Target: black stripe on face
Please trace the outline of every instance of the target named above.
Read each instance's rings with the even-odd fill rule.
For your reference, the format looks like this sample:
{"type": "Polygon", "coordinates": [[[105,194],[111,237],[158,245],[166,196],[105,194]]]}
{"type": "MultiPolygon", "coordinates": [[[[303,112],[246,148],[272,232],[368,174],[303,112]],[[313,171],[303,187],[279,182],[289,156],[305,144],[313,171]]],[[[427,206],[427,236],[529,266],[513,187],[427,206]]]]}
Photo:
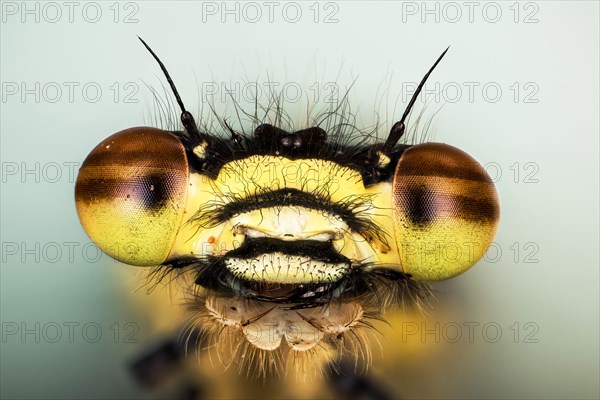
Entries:
{"type": "Polygon", "coordinates": [[[415,281],[397,268],[373,267],[367,264],[355,264],[341,279],[335,282],[288,284],[250,281],[238,278],[225,266],[225,256],[212,256],[200,258],[191,256],[173,259],[164,264],[169,270],[156,270],[164,277],[169,276],[168,271],[178,275],[182,274],[181,270],[191,267],[195,275],[195,284],[218,296],[235,297],[240,296],[248,299],[289,305],[288,310],[319,307],[335,301],[347,302],[359,299],[365,304],[380,308],[387,304],[398,302],[418,302],[427,297],[429,292],[427,284],[415,281]]]}
{"type": "Polygon", "coordinates": [[[345,263],[350,264],[350,260],[334,250],[333,244],[329,241],[303,240],[289,240],[289,241],[273,238],[264,237],[264,238],[246,238],[241,246],[225,254],[225,258],[234,258],[251,259],[264,254],[279,252],[286,255],[310,257],[312,260],[328,263],[345,263]]]}
{"type": "Polygon", "coordinates": [[[323,197],[310,193],[295,189],[286,188],[284,189],[269,191],[237,199],[232,199],[218,208],[212,218],[219,222],[223,222],[239,214],[264,208],[294,206],[298,206],[316,210],[325,210],[341,218],[347,223],[353,219],[355,213],[345,204],[341,203],[334,203],[323,197]]]}
{"type": "Polygon", "coordinates": [[[264,208],[294,206],[325,212],[337,217],[346,223],[351,230],[358,233],[367,238],[376,238],[388,246],[387,233],[373,222],[369,215],[362,216],[360,210],[367,210],[372,208],[371,195],[352,195],[336,202],[331,201],[328,197],[295,189],[286,188],[247,196],[232,197],[206,204],[191,218],[189,222],[194,222],[205,228],[214,227],[240,214],[264,208]]]}

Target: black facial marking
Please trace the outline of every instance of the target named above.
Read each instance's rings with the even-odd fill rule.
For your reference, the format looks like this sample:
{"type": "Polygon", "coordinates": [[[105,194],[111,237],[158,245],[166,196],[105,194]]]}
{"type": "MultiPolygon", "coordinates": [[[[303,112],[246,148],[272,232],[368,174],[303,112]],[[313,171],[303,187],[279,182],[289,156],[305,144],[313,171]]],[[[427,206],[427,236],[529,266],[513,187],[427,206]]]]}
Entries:
{"type": "Polygon", "coordinates": [[[261,124],[255,130],[254,135],[256,139],[265,149],[269,149],[269,154],[276,154],[284,156],[290,156],[302,154],[313,154],[319,150],[325,143],[327,138],[326,132],[322,129],[318,127],[314,127],[294,132],[288,132],[269,124],[261,124]]]}
{"type": "Polygon", "coordinates": [[[224,222],[239,214],[263,208],[297,206],[320,211],[324,211],[339,218],[345,222],[351,230],[370,237],[377,238],[382,242],[388,244],[387,233],[375,224],[372,219],[367,216],[361,216],[359,209],[367,209],[372,205],[368,196],[351,196],[340,201],[334,202],[324,196],[295,189],[286,188],[278,190],[268,191],[250,196],[235,198],[229,198],[226,203],[207,203],[190,219],[204,227],[212,227],[224,222]]]}
{"type": "Polygon", "coordinates": [[[194,152],[194,148],[200,144],[196,139],[190,137],[186,132],[176,131],[169,132],[178,136],[186,150],[187,160],[192,171],[216,179],[222,167],[229,162],[246,158],[256,155],[271,156],[281,156],[292,160],[307,159],[318,159],[332,161],[341,166],[353,169],[360,173],[365,187],[381,182],[392,181],[394,174],[395,168],[404,151],[413,146],[409,145],[398,145],[386,154],[390,160],[389,164],[382,166],[378,164],[379,158],[378,153],[382,148],[383,144],[365,145],[357,143],[347,144],[327,140],[327,135],[321,127],[314,127],[290,133],[284,130],[268,124],[263,124],[258,126],[252,136],[245,136],[227,129],[227,138],[216,136],[208,136],[203,140],[207,143],[206,154],[200,159],[194,152]]]}
{"type": "Polygon", "coordinates": [[[368,264],[354,264],[347,273],[335,282],[300,283],[290,284],[262,282],[238,278],[224,265],[227,257],[232,256],[230,252],[220,256],[210,256],[201,258],[181,257],[170,260],[157,270],[156,274],[165,277],[170,273],[177,275],[190,270],[195,274],[195,284],[218,296],[233,297],[244,297],[250,299],[281,304],[290,304],[289,309],[298,309],[318,307],[333,301],[343,302],[360,299],[366,304],[381,305],[383,300],[402,302],[406,300],[412,302],[424,299],[429,295],[430,290],[427,284],[412,280],[409,274],[406,274],[395,268],[373,268],[368,264]]]}
{"type": "Polygon", "coordinates": [[[411,277],[411,274],[406,274],[396,269],[386,268],[376,268],[372,270],[372,273],[380,276],[391,281],[396,281],[405,280],[411,277]]]}
{"type": "Polygon", "coordinates": [[[235,257],[233,258],[251,259],[263,254],[278,252],[292,256],[300,256],[309,257],[314,260],[329,263],[346,263],[350,264],[350,260],[335,251],[332,243],[328,241],[327,242],[312,240],[284,240],[266,237],[262,238],[249,238],[247,237],[241,246],[227,253],[228,258],[235,257]]]}

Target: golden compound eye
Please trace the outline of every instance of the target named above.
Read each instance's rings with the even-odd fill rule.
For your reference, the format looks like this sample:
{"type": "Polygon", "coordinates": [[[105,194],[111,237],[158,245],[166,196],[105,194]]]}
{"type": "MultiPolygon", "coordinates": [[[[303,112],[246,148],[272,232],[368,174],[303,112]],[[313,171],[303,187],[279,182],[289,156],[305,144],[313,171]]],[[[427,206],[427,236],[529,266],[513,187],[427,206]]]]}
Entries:
{"type": "Polygon", "coordinates": [[[89,236],[105,253],[122,262],[133,265],[156,265],[162,263],[168,256],[181,223],[185,206],[189,171],[185,150],[179,139],[170,133],[156,128],[138,127],[121,131],[109,137],[93,149],[83,163],[76,182],[75,197],[77,211],[82,225],[89,236]]]}
{"type": "Polygon", "coordinates": [[[499,220],[499,202],[493,182],[481,165],[465,152],[449,145],[437,143],[427,143],[414,146],[405,151],[396,167],[393,183],[393,197],[395,234],[403,270],[417,280],[434,281],[448,279],[465,271],[476,263],[483,255],[493,240],[499,220]]]}

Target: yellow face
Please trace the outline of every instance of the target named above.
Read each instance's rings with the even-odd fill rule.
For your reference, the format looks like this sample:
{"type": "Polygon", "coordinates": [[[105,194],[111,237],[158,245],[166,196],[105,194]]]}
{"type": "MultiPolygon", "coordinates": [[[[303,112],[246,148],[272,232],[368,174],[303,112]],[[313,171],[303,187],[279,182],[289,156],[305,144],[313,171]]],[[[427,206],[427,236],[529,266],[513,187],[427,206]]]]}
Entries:
{"type": "Polygon", "coordinates": [[[408,147],[397,160],[393,178],[366,186],[359,170],[318,157],[296,159],[275,155],[254,155],[225,162],[214,178],[188,169],[183,147],[171,133],[145,128],[136,128],[113,135],[95,149],[82,166],[76,188],[77,211],[88,234],[105,252],[126,263],[136,265],[159,265],[191,275],[194,308],[198,311],[198,323],[208,332],[231,331],[252,348],[270,352],[283,346],[292,351],[308,351],[345,333],[355,335],[368,318],[396,300],[420,296],[418,281],[444,280],[460,274],[477,262],[492,241],[498,222],[498,202],[494,186],[482,167],[464,152],[447,145],[431,143],[408,147]]]}
{"type": "MultiPolygon", "coordinates": [[[[311,240],[317,243],[331,243],[334,249],[345,257],[356,262],[399,265],[398,253],[393,238],[391,196],[392,185],[384,182],[365,189],[359,172],[326,160],[311,159],[295,160],[274,156],[253,156],[227,163],[214,180],[198,174],[191,174],[184,217],[186,221],[179,231],[170,257],[197,255],[201,256],[222,255],[240,246],[246,238],[274,238],[289,243],[300,240],[311,240]],[[350,228],[347,221],[327,206],[351,202],[356,203],[351,211],[359,218],[369,221],[378,228],[378,237],[365,237],[350,228]],[[222,205],[229,204],[235,199],[241,208],[227,220],[217,223],[210,218],[222,205]],[[299,192],[311,196],[311,201],[301,198],[299,192]],[[281,198],[268,199],[270,193],[281,198]]],[[[312,283],[340,279],[350,266],[337,267],[333,263],[328,267],[314,271],[307,257],[301,257],[294,268],[276,273],[274,264],[259,259],[258,266],[243,268],[248,262],[237,259],[240,274],[248,279],[261,280],[263,275],[265,280],[284,283],[312,283]]],[[[270,253],[277,257],[281,253],[270,253]]]]}

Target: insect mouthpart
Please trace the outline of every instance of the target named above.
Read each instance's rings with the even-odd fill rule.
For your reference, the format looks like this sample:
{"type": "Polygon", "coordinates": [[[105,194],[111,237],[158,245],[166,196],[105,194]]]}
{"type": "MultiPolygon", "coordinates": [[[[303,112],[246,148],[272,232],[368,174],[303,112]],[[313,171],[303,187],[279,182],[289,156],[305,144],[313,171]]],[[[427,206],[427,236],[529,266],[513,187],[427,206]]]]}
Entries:
{"type": "Polygon", "coordinates": [[[235,276],[246,279],[263,282],[288,283],[314,283],[335,282],[348,272],[352,261],[335,251],[331,241],[305,240],[284,240],[267,237],[253,238],[247,237],[239,248],[227,253],[225,260],[225,265],[235,276]]]}
{"type": "Polygon", "coordinates": [[[229,291],[247,298],[278,303],[305,303],[315,301],[315,306],[329,298],[338,297],[342,289],[341,281],[351,271],[353,260],[337,251],[334,242],[343,242],[343,230],[348,228],[339,218],[319,212],[300,207],[269,207],[240,214],[227,222],[225,232],[230,231],[237,238],[241,236],[243,241],[237,248],[219,255],[211,255],[212,261],[211,274],[199,276],[196,283],[217,291],[229,291]],[[216,270],[221,272],[215,275],[216,270]]]}

